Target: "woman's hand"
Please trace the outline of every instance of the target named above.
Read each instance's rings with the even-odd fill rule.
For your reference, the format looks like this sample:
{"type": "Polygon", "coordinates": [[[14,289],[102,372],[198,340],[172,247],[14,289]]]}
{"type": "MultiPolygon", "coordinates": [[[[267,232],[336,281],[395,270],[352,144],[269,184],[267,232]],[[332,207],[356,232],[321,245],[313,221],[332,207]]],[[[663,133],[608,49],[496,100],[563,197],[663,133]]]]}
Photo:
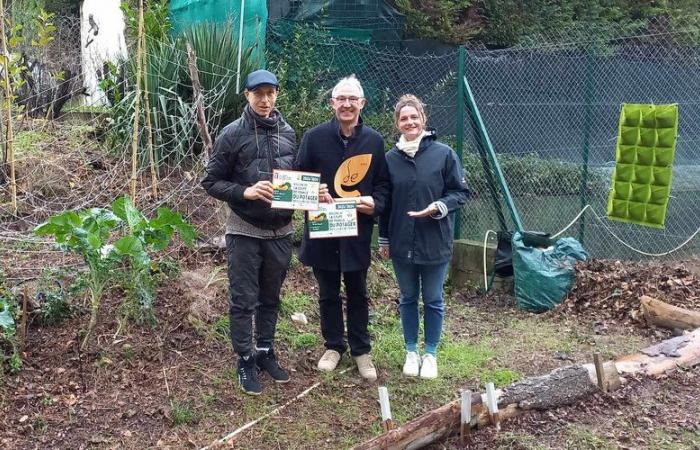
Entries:
{"type": "Polygon", "coordinates": [[[407,213],[409,217],[413,218],[417,218],[428,217],[433,215],[439,212],[437,206],[433,203],[421,211],[410,211],[407,213]]]}

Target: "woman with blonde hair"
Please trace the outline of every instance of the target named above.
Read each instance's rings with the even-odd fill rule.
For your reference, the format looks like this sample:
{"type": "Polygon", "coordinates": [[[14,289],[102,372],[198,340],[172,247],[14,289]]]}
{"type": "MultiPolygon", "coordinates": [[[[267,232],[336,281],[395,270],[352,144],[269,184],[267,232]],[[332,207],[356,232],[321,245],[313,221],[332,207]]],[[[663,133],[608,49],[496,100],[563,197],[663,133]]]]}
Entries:
{"type": "Polygon", "coordinates": [[[379,252],[384,259],[391,257],[400,290],[400,313],[405,344],[406,356],[403,372],[407,376],[417,376],[430,379],[437,377],[437,348],[441,337],[444,314],[443,289],[448,265],[452,254],[455,211],[466,203],[468,192],[460,160],[451,148],[437,140],[435,130],[426,128],[427,119],[422,101],[413,95],[402,95],[395,107],[395,125],[401,135],[399,141],[386,155],[391,183],[391,194],[380,222],[379,252]],[[419,316],[418,298],[422,294],[424,308],[424,354],[420,358],[418,346],[419,316]]]}

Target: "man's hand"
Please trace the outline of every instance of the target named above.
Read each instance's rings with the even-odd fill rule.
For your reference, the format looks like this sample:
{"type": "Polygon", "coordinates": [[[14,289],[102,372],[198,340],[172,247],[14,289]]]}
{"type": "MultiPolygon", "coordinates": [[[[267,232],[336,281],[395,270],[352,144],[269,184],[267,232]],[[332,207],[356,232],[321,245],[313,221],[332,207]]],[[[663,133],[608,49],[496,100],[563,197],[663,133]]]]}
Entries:
{"type": "Polygon", "coordinates": [[[248,200],[261,200],[271,204],[272,200],[274,191],[272,183],[269,181],[263,180],[256,183],[256,184],[245,189],[243,197],[248,200]]]}
{"type": "Polygon", "coordinates": [[[363,197],[359,198],[356,204],[356,208],[358,212],[369,215],[373,215],[375,206],[373,198],[368,196],[369,197],[363,197]]]}
{"type": "Polygon", "coordinates": [[[327,184],[323,183],[319,185],[319,202],[324,203],[333,203],[334,201],[332,197],[329,192],[329,190],[327,184]]]}
{"type": "Polygon", "coordinates": [[[378,250],[379,252],[380,257],[384,260],[388,260],[390,257],[389,246],[387,245],[380,245],[378,250]]]}
{"type": "Polygon", "coordinates": [[[436,207],[434,203],[424,209],[420,211],[410,211],[407,213],[409,217],[413,218],[417,218],[428,217],[433,215],[439,212],[437,205],[436,207]]]}

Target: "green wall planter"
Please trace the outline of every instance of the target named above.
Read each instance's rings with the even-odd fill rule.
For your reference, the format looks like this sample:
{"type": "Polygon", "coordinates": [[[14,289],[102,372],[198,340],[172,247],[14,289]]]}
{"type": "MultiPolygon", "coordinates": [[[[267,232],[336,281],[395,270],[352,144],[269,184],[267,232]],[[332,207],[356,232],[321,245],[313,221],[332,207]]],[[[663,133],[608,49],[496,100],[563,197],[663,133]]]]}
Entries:
{"type": "Polygon", "coordinates": [[[613,174],[607,209],[608,218],[612,220],[643,225],[655,228],[663,228],[671,189],[672,170],[678,127],[678,105],[623,104],[621,111],[616,151],[616,166],[613,174]]]}

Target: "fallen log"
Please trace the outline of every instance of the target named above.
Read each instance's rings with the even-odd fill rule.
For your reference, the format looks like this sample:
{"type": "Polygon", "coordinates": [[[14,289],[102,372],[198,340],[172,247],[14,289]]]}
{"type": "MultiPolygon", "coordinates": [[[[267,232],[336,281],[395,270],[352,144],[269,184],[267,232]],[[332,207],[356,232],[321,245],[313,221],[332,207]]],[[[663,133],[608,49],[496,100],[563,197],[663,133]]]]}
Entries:
{"type": "MultiPolygon", "coordinates": [[[[515,416],[527,408],[547,409],[572,403],[588,395],[597,389],[594,381],[597,378],[592,364],[570,366],[559,368],[544,376],[528,378],[496,392],[497,402],[499,407],[498,420],[502,422],[515,416]]],[[[356,449],[368,450],[373,449],[417,449],[436,441],[447,437],[460,429],[460,400],[455,400],[408,423],[403,426],[358,445],[356,449]]],[[[485,394],[479,395],[472,395],[472,426],[486,426],[492,422],[486,404],[485,394]]],[[[613,378],[614,362],[606,365],[609,372],[605,377],[608,381],[613,378]]]]}
{"type": "MultiPolygon", "coordinates": [[[[376,438],[366,442],[357,447],[365,450],[419,448],[447,436],[460,426],[460,413],[461,409],[460,400],[455,400],[412,421],[397,429],[392,430],[376,438]]],[[[481,395],[473,395],[471,399],[471,407],[472,415],[478,416],[485,408],[481,395]]]]}
{"type": "Polygon", "coordinates": [[[504,388],[498,400],[499,405],[508,405],[515,404],[522,409],[534,409],[543,410],[571,404],[582,398],[592,394],[598,387],[591,381],[588,370],[580,364],[559,368],[544,376],[528,378],[504,388]]]}
{"type": "Polygon", "coordinates": [[[679,367],[691,367],[700,364],[700,327],[692,332],[672,338],[642,350],[638,353],[619,358],[616,362],[617,368],[622,375],[631,374],[639,374],[654,377],[662,375],[679,367]]]}
{"type": "Polygon", "coordinates": [[[643,296],[640,298],[643,314],[648,323],[670,329],[694,329],[700,327],[700,312],[686,309],[674,306],[648,296],[643,296]]]}
{"type": "MultiPolygon", "coordinates": [[[[547,409],[579,401],[597,389],[597,376],[593,363],[559,368],[544,376],[526,379],[496,392],[499,408],[499,421],[505,421],[520,414],[528,408],[547,409]],[[556,392],[561,388],[565,392],[556,392]]],[[[638,353],[620,358],[614,362],[610,361],[603,364],[603,382],[610,392],[621,385],[620,375],[640,374],[650,376],[662,374],[678,366],[691,367],[700,363],[700,327],[692,332],[644,349],[638,353]]],[[[460,408],[459,399],[423,415],[396,429],[360,444],[354,449],[417,449],[459,432],[460,426],[460,408]]],[[[487,426],[491,420],[482,395],[472,395],[472,426],[487,426]]]]}

